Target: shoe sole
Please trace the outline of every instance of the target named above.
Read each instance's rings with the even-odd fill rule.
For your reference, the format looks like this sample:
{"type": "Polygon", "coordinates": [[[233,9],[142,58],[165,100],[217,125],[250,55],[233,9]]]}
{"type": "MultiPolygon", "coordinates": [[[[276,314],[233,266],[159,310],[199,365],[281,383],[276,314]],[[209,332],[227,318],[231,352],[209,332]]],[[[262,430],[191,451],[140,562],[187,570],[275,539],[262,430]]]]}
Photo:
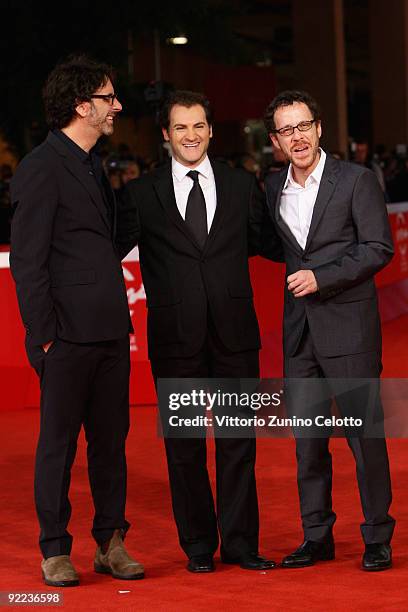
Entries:
{"type": "Polygon", "coordinates": [[[50,580],[45,577],[44,573],[42,573],[42,577],[45,584],[49,586],[58,587],[72,587],[79,586],[79,580],[63,581],[54,581],[50,580]]]}
{"type": "Polygon", "coordinates": [[[96,573],[105,574],[111,575],[114,578],[122,580],[139,580],[144,578],[145,576],[144,572],[128,575],[122,575],[114,573],[111,569],[104,566],[94,564],[94,570],[96,573]]]}
{"type": "Polygon", "coordinates": [[[314,561],[300,564],[300,563],[289,565],[281,564],[282,569],[300,569],[306,567],[310,567],[320,562],[331,561],[335,559],[335,558],[334,554],[333,556],[326,556],[328,557],[318,559],[314,561]]]}
{"type": "Polygon", "coordinates": [[[361,569],[366,572],[375,572],[388,570],[392,568],[392,564],[386,566],[373,568],[368,568],[362,567],[361,569]]]}
{"type": "Polygon", "coordinates": [[[215,571],[215,568],[210,569],[206,569],[194,570],[187,567],[186,569],[191,573],[197,574],[195,573],[211,573],[215,571]]]}
{"type": "Polygon", "coordinates": [[[238,562],[232,561],[226,560],[228,561],[222,560],[220,561],[224,564],[233,565],[237,565],[241,568],[246,570],[257,571],[265,571],[275,569],[277,566],[277,564],[264,566],[262,567],[251,567],[244,565],[243,565],[238,562]]]}

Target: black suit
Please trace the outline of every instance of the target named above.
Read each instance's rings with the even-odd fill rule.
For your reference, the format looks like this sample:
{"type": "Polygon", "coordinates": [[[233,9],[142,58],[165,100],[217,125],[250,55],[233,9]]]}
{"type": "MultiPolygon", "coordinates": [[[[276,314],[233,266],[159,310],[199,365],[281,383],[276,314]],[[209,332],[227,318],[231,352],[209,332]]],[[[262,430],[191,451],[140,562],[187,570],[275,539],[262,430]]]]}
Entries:
{"type": "Polygon", "coordinates": [[[256,350],[260,347],[259,329],[253,303],[248,264],[248,241],[254,243],[258,240],[263,210],[263,200],[251,176],[243,171],[237,171],[220,162],[212,162],[216,185],[217,201],[216,211],[204,250],[200,249],[178,210],[175,197],[170,164],[129,183],[127,191],[127,206],[123,208],[118,220],[118,246],[123,256],[133,244],[139,243],[140,261],[147,298],[148,314],[148,343],[149,357],[188,357],[195,354],[203,346],[209,311],[221,341],[232,352],[256,350]]]}
{"type": "MultiPolygon", "coordinates": [[[[287,168],[267,178],[266,185],[268,206],[278,232],[282,238],[288,275],[302,269],[313,270],[319,290],[302,298],[295,298],[285,286],[284,334],[285,377],[290,378],[378,378],[381,372],[381,331],[374,275],[389,262],[393,254],[392,238],[383,196],[374,173],[360,166],[339,161],[327,156],[313,213],[305,248],[300,246],[280,214],[281,196],[287,174],[287,168]]],[[[361,527],[365,543],[390,542],[395,522],[388,514],[391,498],[391,488],[385,440],[380,438],[347,437],[356,461],[358,482],[365,520],[361,527]]],[[[330,536],[335,517],[331,504],[331,458],[328,449],[328,438],[308,439],[297,437],[298,479],[302,518],[306,539],[320,541],[330,536]]],[[[306,389],[298,382],[291,386],[289,411],[301,417],[306,389]]],[[[344,416],[353,416],[355,396],[335,397],[338,408],[344,416]]],[[[316,407],[318,413],[329,414],[331,402],[324,402],[316,407]]],[[[379,394],[374,404],[377,416],[383,414],[379,394]]]]}
{"type": "Polygon", "coordinates": [[[28,355],[41,380],[41,426],[36,458],[36,502],[41,528],[40,544],[45,557],[70,553],[72,539],[67,530],[71,510],[68,498],[70,470],[75,455],[77,436],[83,422],[88,442],[88,463],[91,486],[96,510],[93,533],[98,543],[107,540],[116,528],[128,528],[124,516],[126,480],[124,448],[128,427],[129,332],[131,328],[125,287],[119,255],[114,247],[115,203],[104,176],[98,178],[87,154],[61,133],[50,133],[45,142],[35,149],[19,164],[11,184],[13,212],[10,264],[16,286],[21,315],[27,332],[26,345],[28,355]],[[47,354],[41,347],[51,341],[52,345],[47,354]]]}
{"type": "MultiPolygon", "coordinates": [[[[250,175],[218,162],[212,162],[217,194],[216,212],[204,248],[200,249],[177,208],[170,164],[128,184],[127,195],[118,224],[118,241],[124,255],[137,241],[139,248],[141,269],[147,298],[149,355],[155,380],[161,377],[217,378],[259,377],[258,352],[260,341],[258,325],[253,303],[248,266],[248,242],[258,243],[263,211],[263,198],[250,175]]],[[[223,553],[235,557],[258,548],[258,511],[254,469],[255,457],[255,439],[216,439],[217,499],[217,517],[207,473],[205,439],[183,439],[165,438],[174,513],[181,545],[188,556],[214,553],[218,545],[217,518],[219,525],[223,553]]]]}

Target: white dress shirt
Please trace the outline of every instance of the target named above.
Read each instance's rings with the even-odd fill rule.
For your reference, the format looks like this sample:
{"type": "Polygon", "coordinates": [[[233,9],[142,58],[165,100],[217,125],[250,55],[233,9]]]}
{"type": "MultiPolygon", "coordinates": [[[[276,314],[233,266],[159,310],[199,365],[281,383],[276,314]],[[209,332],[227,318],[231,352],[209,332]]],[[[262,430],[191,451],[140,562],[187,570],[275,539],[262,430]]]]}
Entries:
{"type": "Polygon", "coordinates": [[[320,147],[320,159],[316,167],[306,180],[304,188],[294,180],[292,170],[292,163],[289,166],[287,177],[282,192],[280,204],[280,215],[287,225],[300,246],[304,249],[306,244],[312,218],[313,211],[317,196],[326,159],[326,154],[320,147]]]}
{"type": "MultiPolygon", "coordinates": [[[[199,172],[199,183],[202,189],[206,203],[207,221],[207,227],[209,233],[212,224],[216,208],[216,188],[214,175],[208,156],[196,167],[192,170],[199,172]]],[[[183,219],[185,219],[186,209],[188,197],[194,181],[186,174],[192,169],[181,164],[172,157],[172,174],[175,196],[178,209],[183,219]]]]}

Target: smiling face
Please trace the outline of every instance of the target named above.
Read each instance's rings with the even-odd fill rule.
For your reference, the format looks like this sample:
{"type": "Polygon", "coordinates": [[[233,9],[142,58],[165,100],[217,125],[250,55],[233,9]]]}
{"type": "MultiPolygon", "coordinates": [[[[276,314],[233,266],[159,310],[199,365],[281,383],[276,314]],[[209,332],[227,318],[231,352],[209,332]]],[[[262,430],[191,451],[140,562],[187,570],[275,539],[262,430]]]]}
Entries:
{"type": "MultiPolygon", "coordinates": [[[[271,140],[274,146],[281,150],[285,156],[292,164],[295,177],[306,177],[311,174],[319,161],[319,140],[322,133],[320,120],[312,124],[311,128],[307,131],[301,132],[296,128],[291,136],[284,136],[277,133],[270,134],[271,140]]],[[[293,104],[280,107],[275,111],[274,118],[275,128],[279,129],[290,126],[297,126],[300,122],[313,120],[313,116],[308,106],[302,102],[294,102],[293,104]]]]}
{"type": "Polygon", "coordinates": [[[169,119],[169,125],[168,129],[163,128],[162,132],[165,140],[170,143],[173,157],[177,161],[183,165],[192,168],[198,166],[206,156],[210,140],[212,136],[212,128],[208,123],[206,118],[205,109],[199,104],[188,107],[176,104],[171,109],[169,119]]]}
{"type": "MultiPolygon", "coordinates": [[[[99,132],[98,137],[103,135],[108,136],[112,134],[114,130],[113,124],[115,116],[122,110],[122,106],[118,100],[115,97],[112,102],[108,99],[98,98],[91,98],[90,107],[88,118],[88,124],[99,132]]],[[[110,94],[114,93],[114,89],[110,80],[108,79],[105,85],[98,89],[95,94],[99,95],[110,94]]]]}

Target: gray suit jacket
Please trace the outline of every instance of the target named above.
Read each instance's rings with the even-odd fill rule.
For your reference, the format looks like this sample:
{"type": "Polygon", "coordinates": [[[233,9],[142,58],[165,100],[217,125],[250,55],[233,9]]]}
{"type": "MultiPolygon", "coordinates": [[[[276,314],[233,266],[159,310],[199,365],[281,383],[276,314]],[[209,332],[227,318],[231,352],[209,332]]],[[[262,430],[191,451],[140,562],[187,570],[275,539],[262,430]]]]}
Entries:
{"type": "Polygon", "coordinates": [[[374,275],[390,261],[393,255],[393,244],[384,197],[376,177],[372,171],[362,166],[337,160],[328,155],[326,160],[305,248],[301,248],[280,215],[280,199],[288,169],[272,174],[266,180],[267,201],[270,214],[282,239],[288,276],[300,269],[313,269],[320,291],[302,298],[295,299],[285,286],[284,320],[284,354],[291,357],[296,351],[307,319],[315,347],[320,354],[327,357],[355,354],[370,351],[381,351],[381,332],[374,275]]]}

